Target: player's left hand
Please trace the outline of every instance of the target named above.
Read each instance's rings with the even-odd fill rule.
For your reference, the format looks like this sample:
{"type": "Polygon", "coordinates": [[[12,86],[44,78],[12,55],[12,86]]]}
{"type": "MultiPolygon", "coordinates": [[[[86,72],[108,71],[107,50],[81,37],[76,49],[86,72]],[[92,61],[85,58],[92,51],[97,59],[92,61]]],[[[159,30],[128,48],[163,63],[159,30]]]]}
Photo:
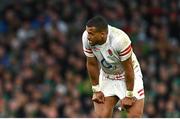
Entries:
{"type": "Polygon", "coordinates": [[[121,100],[121,104],[122,108],[129,109],[136,101],[137,100],[136,97],[126,97],[121,100]]]}

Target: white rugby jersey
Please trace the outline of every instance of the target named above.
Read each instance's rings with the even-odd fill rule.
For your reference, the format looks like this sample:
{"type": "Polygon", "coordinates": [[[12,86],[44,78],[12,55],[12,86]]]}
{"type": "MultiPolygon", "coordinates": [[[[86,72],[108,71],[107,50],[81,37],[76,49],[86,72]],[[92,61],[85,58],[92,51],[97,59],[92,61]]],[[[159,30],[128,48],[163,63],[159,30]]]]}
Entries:
{"type": "Polygon", "coordinates": [[[139,64],[135,55],[133,52],[131,45],[131,42],[129,38],[126,33],[121,30],[116,28],[109,25],[108,26],[108,34],[107,39],[105,43],[101,45],[97,45],[91,46],[88,41],[87,37],[88,33],[87,31],[84,31],[83,36],[82,34],[83,50],[84,52],[87,57],[96,57],[99,62],[101,69],[102,70],[107,74],[120,74],[124,73],[123,66],[122,68],[121,61],[125,61],[127,59],[131,56],[132,56],[132,61],[134,70],[136,71],[140,69],[139,64]]]}

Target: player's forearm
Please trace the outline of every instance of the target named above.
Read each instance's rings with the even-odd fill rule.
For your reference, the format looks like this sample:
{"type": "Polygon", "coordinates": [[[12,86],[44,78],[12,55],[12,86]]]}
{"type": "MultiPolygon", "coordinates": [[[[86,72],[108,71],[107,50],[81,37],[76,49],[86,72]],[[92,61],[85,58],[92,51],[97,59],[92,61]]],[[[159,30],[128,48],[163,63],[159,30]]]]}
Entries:
{"type": "Polygon", "coordinates": [[[134,71],[132,63],[132,61],[131,57],[125,61],[122,62],[123,67],[125,72],[125,78],[126,86],[128,91],[133,91],[134,85],[134,71]]]}
{"type": "Polygon", "coordinates": [[[99,69],[98,64],[92,64],[87,62],[87,65],[88,73],[90,77],[92,85],[98,85],[99,83],[99,69]]]}
{"type": "Polygon", "coordinates": [[[134,85],[134,73],[133,69],[129,72],[126,71],[125,74],[125,78],[126,86],[128,91],[133,91],[134,85]]]}

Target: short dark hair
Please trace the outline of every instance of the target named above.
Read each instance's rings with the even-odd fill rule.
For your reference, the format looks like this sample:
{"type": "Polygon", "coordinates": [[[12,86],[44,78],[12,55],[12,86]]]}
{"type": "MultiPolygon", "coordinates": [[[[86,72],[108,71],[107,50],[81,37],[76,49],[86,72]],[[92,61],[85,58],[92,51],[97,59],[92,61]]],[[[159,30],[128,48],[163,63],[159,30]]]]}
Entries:
{"type": "Polygon", "coordinates": [[[102,31],[107,31],[108,27],[108,23],[107,22],[103,17],[98,15],[99,16],[96,16],[92,18],[89,20],[88,21],[86,25],[86,26],[91,27],[95,27],[97,31],[101,32],[102,31]]]}

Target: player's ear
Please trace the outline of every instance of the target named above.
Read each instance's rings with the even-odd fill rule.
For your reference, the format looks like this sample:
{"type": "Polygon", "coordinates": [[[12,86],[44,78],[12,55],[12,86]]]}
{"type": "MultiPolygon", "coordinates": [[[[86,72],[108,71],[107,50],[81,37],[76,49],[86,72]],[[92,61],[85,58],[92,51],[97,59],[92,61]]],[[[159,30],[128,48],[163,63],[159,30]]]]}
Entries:
{"type": "Polygon", "coordinates": [[[101,32],[101,37],[105,37],[107,35],[106,32],[101,32]]]}

